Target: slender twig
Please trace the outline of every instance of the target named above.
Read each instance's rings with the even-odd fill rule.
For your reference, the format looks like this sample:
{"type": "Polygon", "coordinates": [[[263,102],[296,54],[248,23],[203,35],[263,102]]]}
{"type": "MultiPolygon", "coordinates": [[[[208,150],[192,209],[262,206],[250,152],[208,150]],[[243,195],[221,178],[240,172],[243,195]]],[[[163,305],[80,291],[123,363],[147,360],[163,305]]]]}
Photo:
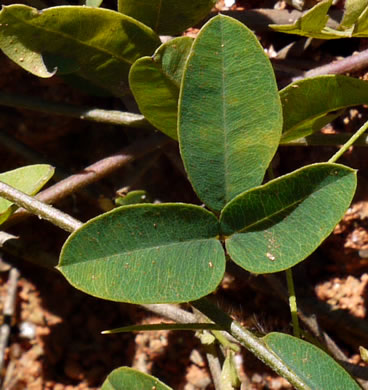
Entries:
{"type": "MultiPolygon", "coordinates": [[[[215,343],[215,336],[212,342],[203,342],[204,340],[205,334],[197,334],[203,345],[205,352],[209,368],[215,389],[216,390],[226,390],[223,387],[221,377],[222,370],[221,365],[218,348],[215,343]]],[[[193,307],[194,315],[198,322],[211,322],[208,318],[199,311],[194,308],[193,307]]]]}
{"type": "Polygon", "coordinates": [[[135,128],[153,128],[142,115],[133,113],[114,110],[107,110],[90,107],[75,106],[70,104],[51,102],[30,96],[21,96],[0,92],[0,105],[18,108],[22,108],[42,112],[49,114],[58,115],[114,125],[118,125],[135,128]]]}
{"type": "Polygon", "coordinates": [[[222,385],[221,376],[221,365],[216,346],[214,343],[210,343],[212,344],[204,344],[204,347],[209,368],[213,382],[213,383],[215,390],[225,390],[222,385]]]}
{"type": "Polygon", "coordinates": [[[343,59],[338,61],[334,61],[325,65],[317,67],[292,78],[291,80],[292,82],[297,81],[301,79],[319,76],[329,74],[342,74],[354,72],[364,69],[368,66],[368,49],[360,52],[349,56],[343,59]]]}
{"type": "Polygon", "coordinates": [[[168,138],[161,134],[156,134],[145,139],[140,139],[117,153],[101,160],[87,167],[77,174],[73,175],[51,187],[41,192],[37,195],[37,199],[47,203],[53,203],[77,191],[81,188],[86,186],[99,180],[136,159],[154,150],[163,146],[170,141],[168,138]]]}
{"type": "Polygon", "coordinates": [[[235,321],[224,312],[220,310],[217,306],[213,304],[207,299],[202,299],[191,303],[194,307],[202,312],[211,320],[220,325],[243,345],[262,361],[270,367],[277,373],[287,379],[297,390],[311,390],[297,375],[288,368],[282,360],[269,349],[265,345],[262,340],[246,329],[242,327],[239,323],[235,321]]]}
{"type": "Polygon", "coordinates": [[[293,279],[292,270],[290,269],[285,270],[287,282],[289,297],[289,304],[291,315],[293,326],[293,332],[295,337],[300,338],[300,328],[298,318],[297,302],[296,300],[295,289],[293,279]]]}
{"type": "Polygon", "coordinates": [[[36,215],[41,219],[45,219],[51,222],[55,225],[67,231],[72,232],[80,227],[82,224],[81,222],[62,212],[18,190],[0,181],[0,196],[18,205],[23,207],[30,212],[36,215]]]}
{"type": "Polygon", "coordinates": [[[143,304],[139,305],[147,310],[159,315],[162,317],[167,318],[179,323],[193,323],[197,322],[195,315],[174,305],[168,304],[143,304]]]}
{"type": "MultiPolygon", "coordinates": [[[[37,152],[32,149],[27,145],[21,142],[15,138],[9,135],[4,131],[0,131],[0,142],[1,146],[12,151],[14,153],[19,154],[22,158],[26,160],[26,163],[39,164],[46,164],[51,165],[55,167],[54,174],[52,179],[56,181],[60,181],[70,176],[65,169],[56,164],[51,160],[46,159],[43,155],[37,152]]],[[[83,189],[80,193],[81,197],[96,208],[101,208],[101,206],[97,200],[94,194],[90,193],[89,189],[83,189]]]]}
{"type": "MultiPolygon", "coordinates": [[[[168,143],[169,139],[161,134],[156,134],[145,139],[137,141],[124,149],[118,153],[103,159],[85,168],[84,170],[61,181],[41,192],[35,197],[45,203],[54,203],[68,196],[84,187],[101,179],[139,157],[144,155],[168,143]]],[[[24,210],[18,210],[6,223],[5,226],[9,226],[21,221],[26,217],[32,215],[24,210]]]]}
{"type": "Polygon", "coordinates": [[[352,137],[341,147],[339,151],[334,154],[327,162],[334,163],[351,147],[368,128],[368,120],[352,137]]]}

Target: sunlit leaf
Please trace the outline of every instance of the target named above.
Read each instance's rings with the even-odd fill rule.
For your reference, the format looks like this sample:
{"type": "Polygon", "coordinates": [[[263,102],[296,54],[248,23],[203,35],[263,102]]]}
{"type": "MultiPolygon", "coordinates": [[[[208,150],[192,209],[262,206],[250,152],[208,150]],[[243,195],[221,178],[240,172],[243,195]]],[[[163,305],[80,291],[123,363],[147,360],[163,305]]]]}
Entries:
{"type": "Polygon", "coordinates": [[[344,5],[344,15],[341,23],[339,27],[344,30],[347,29],[351,28],[356,22],[359,17],[368,5],[368,0],[345,0],[344,5]]]}
{"type": "Polygon", "coordinates": [[[352,36],[357,37],[367,37],[368,35],[368,5],[361,14],[354,26],[354,30],[353,31],[352,36]]]}
{"type": "Polygon", "coordinates": [[[257,274],[277,272],[287,269],[300,262],[313,252],[330,233],[343,216],[350,204],[356,188],[356,172],[350,168],[337,164],[321,163],[307,166],[248,191],[236,197],[223,209],[220,220],[223,233],[226,237],[225,243],[227,251],[233,261],[246,270],[257,274]]]}
{"type": "Polygon", "coordinates": [[[180,204],[143,205],[123,206],[90,220],[68,238],[62,250],[58,268],[73,286],[89,294],[108,300],[135,303],[165,303],[186,302],[198,299],[214,291],[223,277],[225,264],[224,250],[217,238],[219,231],[219,225],[215,216],[199,206],[180,204]]]}
{"type": "MultiPolygon", "coordinates": [[[[43,187],[54,174],[54,169],[52,166],[45,164],[37,164],[19,168],[14,170],[8,171],[0,174],[0,181],[5,183],[29,195],[34,195],[43,187]]],[[[0,224],[4,222],[12,213],[17,207],[11,202],[0,197],[0,224]]]]}
{"type": "Polygon", "coordinates": [[[328,19],[328,13],[329,9],[332,4],[332,0],[326,0],[319,2],[312,8],[304,14],[292,24],[284,25],[279,25],[273,24],[269,26],[276,31],[290,34],[294,34],[304,36],[321,39],[334,39],[350,37],[352,34],[350,30],[342,31],[331,28],[326,26],[328,19]]]}
{"type": "Polygon", "coordinates": [[[227,202],[240,193],[261,183],[265,172],[277,148],[280,138],[282,125],[281,106],[272,67],[257,39],[252,32],[239,22],[226,16],[219,15],[209,21],[201,30],[194,43],[185,68],[179,102],[179,140],[181,153],[186,171],[197,194],[208,207],[219,212],[227,202]]]}
{"type": "Polygon", "coordinates": [[[56,73],[66,74],[71,73],[86,79],[118,96],[123,95],[127,89],[127,78],[130,67],[138,58],[147,55],[151,55],[160,43],[158,36],[149,28],[129,17],[107,9],[75,6],[63,6],[50,8],[39,11],[34,8],[23,5],[12,5],[3,7],[0,13],[0,49],[11,59],[24,69],[40,77],[49,77],[56,73]]]}

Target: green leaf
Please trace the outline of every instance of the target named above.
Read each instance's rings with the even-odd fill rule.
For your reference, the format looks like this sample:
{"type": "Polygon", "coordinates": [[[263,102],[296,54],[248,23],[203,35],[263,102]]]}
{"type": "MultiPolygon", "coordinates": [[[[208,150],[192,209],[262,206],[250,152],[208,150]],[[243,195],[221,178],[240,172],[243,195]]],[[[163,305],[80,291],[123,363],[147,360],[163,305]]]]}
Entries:
{"type": "Polygon", "coordinates": [[[196,25],[199,22],[211,11],[212,7],[216,4],[216,0],[188,0],[184,1],[170,0],[119,0],[118,5],[119,11],[140,21],[150,27],[161,35],[176,35],[180,34],[189,27],[196,25]]]}
{"type": "Polygon", "coordinates": [[[241,388],[241,382],[238,375],[234,360],[235,356],[235,352],[228,350],[226,354],[226,357],[222,367],[220,378],[221,390],[235,390],[241,388]]]}
{"type": "Polygon", "coordinates": [[[310,388],[316,390],[328,390],[332,389],[339,390],[355,390],[362,389],[349,374],[331,357],[326,353],[312,344],[289,335],[280,333],[273,332],[262,338],[267,346],[271,350],[284,361],[287,366],[310,388]]]}
{"type": "MultiPolygon", "coordinates": [[[[54,174],[54,169],[52,166],[45,164],[38,164],[23,167],[13,170],[5,172],[0,174],[0,181],[1,181],[29,195],[34,195],[43,187],[54,174]]],[[[0,224],[4,222],[15,210],[17,207],[11,202],[0,197],[0,224]]]]}
{"type": "Polygon", "coordinates": [[[161,323],[159,324],[151,324],[137,325],[127,326],[101,332],[103,334],[112,334],[124,332],[148,331],[165,330],[189,330],[193,331],[200,330],[224,330],[222,326],[212,323],[189,323],[185,324],[175,323],[161,323]]]}
{"type": "Polygon", "coordinates": [[[368,0],[345,0],[344,8],[345,8],[344,12],[343,19],[339,27],[339,28],[343,30],[351,28],[356,22],[357,20],[364,10],[368,5],[368,0]]]}
{"type": "Polygon", "coordinates": [[[352,35],[355,37],[367,37],[368,35],[368,7],[366,7],[356,22],[354,26],[354,29],[352,35]]]}
{"type": "Polygon", "coordinates": [[[135,204],[150,203],[151,203],[150,197],[148,193],[144,190],[134,190],[136,191],[131,191],[122,196],[119,196],[119,197],[115,199],[115,204],[118,206],[123,206],[135,204]]]}
{"type": "Polygon", "coordinates": [[[277,148],[280,139],[282,124],[281,106],[273,71],[270,63],[254,34],[241,23],[231,18],[219,15],[209,21],[201,30],[192,47],[184,72],[179,103],[178,133],[182,158],[190,180],[199,197],[209,208],[218,211],[236,195],[261,183],[265,172],[277,148]]]}
{"type": "Polygon", "coordinates": [[[329,9],[332,4],[332,0],[325,0],[320,2],[308,11],[304,13],[301,17],[292,24],[288,25],[270,25],[270,27],[277,31],[291,34],[295,34],[307,36],[312,36],[317,38],[323,28],[325,27],[328,20],[328,16],[327,14],[329,9]]]}
{"type": "Polygon", "coordinates": [[[269,26],[276,31],[290,34],[294,34],[321,39],[334,39],[351,37],[351,31],[339,31],[326,26],[328,19],[328,13],[329,9],[332,4],[332,0],[326,0],[318,3],[312,8],[301,16],[295,23],[287,25],[278,25],[274,24],[269,26]]]}
{"type": "Polygon", "coordinates": [[[257,274],[278,272],[289,268],[303,260],[314,251],[329,234],[340,220],[349,206],[356,188],[356,172],[349,168],[338,164],[320,163],[307,166],[253,189],[238,196],[227,205],[222,212],[220,221],[223,232],[226,237],[226,249],[232,260],[244,269],[257,274]]]}
{"type": "Polygon", "coordinates": [[[145,57],[141,58],[134,63],[130,71],[129,78],[130,87],[141,112],[151,124],[161,131],[172,138],[177,139],[177,110],[180,85],[184,66],[193,41],[190,37],[179,37],[161,45],[152,57],[145,57]]]}
{"type": "Polygon", "coordinates": [[[151,55],[160,43],[159,37],[149,28],[129,17],[107,9],[75,6],[62,6],[45,9],[41,11],[24,5],[12,5],[3,7],[0,13],[0,48],[6,55],[24,69],[40,77],[51,77],[55,72],[66,73],[72,72],[76,75],[86,79],[118,96],[124,95],[127,88],[126,82],[130,66],[139,58],[146,55],[151,55]]]}
{"type": "Polygon", "coordinates": [[[121,367],[112,371],[108,376],[102,385],[101,390],[173,390],[167,386],[156,378],[147,374],[142,373],[138,371],[128,367],[121,367]]]}
{"type": "Polygon", "coordinates": [[[186,302],[198,299],[214,291],[223,277],[225,265],[225,258],[223,248],[217,238],[219,231],[219,225],[215,215],[198,206],[181,204],[160,204],[158,205],[136,205],[120,207],[89,221],[71,235],[65,243],[61,253],[59,269],[73,286],[91,295],[109,300],[141,304],[146,303],[163,303],[186,302]]]}
{"type": "Polygon", "coordinates": [[[333,119],[340,114],[339,112],[335,114],[330,112],[357,105],[368,104],[368,82],[355,78],[339,75],[326,75],[317,77],[301,80],[291,84],[279,92],[282,104],[284,120],[283,132],[281,142],[286,143],[311,134],[319,130],[333,119]]]}

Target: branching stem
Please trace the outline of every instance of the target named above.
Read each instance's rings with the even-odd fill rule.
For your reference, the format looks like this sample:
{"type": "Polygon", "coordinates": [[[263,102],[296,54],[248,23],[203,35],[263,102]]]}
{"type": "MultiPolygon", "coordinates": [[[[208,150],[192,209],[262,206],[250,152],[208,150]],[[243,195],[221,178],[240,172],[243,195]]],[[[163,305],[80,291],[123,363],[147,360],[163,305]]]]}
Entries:
{"type": "Polygon", "coordinates": [[[71,232],[79,228],[83,223],[53,207],[37,200],[34,198],[0,181],[0,196],[24,208],[30,212],[36,215],[41,219],[45,219],[64,230],[71,232]]]}
{"type": "Polygon", "coordinates": [[[207,299],[203,297],[203,299],[190,303],[199,310],[215,323],[220,325],[244,346],[266,364],[271,367],[274,371],[286,379],[298,390],[311,390],[297,375],[288,368],[282,360],[269,349],[267,347],[262,340],[249,331],[244,328],[207,299]]]}
{"type": "MultiPolygon", "coordinates": [[[[298,376],[293,373],[283,362],[280,358],[267,348],[263,341],[244,328],[230,317],[206,299],[202,299],[193,303],[193,305],[211,320],[221,326],[244,346],[257,356],[261,360],[270,366],[276,372],[288,380],[297,390],[312,390],[305,385],[298,376]]],[[[36,215],[49,221],[63,229],[72,232],[79,228],[82,224],[81,222],[60,211],[33,198],[23,193],[4,183],[0,182],[0,196],[25,208],[36,215]]],[[[152,311],[153,306],[147,308],[152,311]]]]}

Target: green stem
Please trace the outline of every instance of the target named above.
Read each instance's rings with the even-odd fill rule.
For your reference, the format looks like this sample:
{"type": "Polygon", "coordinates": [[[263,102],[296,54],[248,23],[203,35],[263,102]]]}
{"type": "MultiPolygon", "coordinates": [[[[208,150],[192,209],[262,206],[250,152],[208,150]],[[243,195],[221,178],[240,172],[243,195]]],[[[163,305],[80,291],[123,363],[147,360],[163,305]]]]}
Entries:
{"type": "Polygon", "coordinates": [[[334,163],[352,146],[358,139],[358,138],[362,136],[364,132],[368,129],[368,120],[339,150],[327,161],[330,163],[334,163]]]}
{"type": "Polygon", "coordinates": [[[0,197],[4,198],[22,207],[41,218],[49,221],[60,228],[69,232],[72,232],[82,226],[82,222],[79,221],[55,208],[44,203],[0,181],[0,197]]]}
{"type": "Polygon", "coordinates": [[[233,343],[228,340],[220,331],[212,330],[212,334],[215,336],[218,341],[224,348],[229,349],[237,353],[241,352],[240,351],[240,348],[238,344],[233,343]]]}
{"type": "Polygon", "coordinates": [[[22,108],[50,114],[59,115],[97,122],[99,122],[114,125],[120,125],[135,128],[153,128],[144,117],[143,115],[133,113],[114,110],[107,110],[90,107],[80,107],[69,104],[55,103],[32,97],[13,95],[1,92],[0,95],[0,105],[18,108],[22,108]]]}
{"type": "Polygon", "coordinates": [[[286,273],[287,284],[288,288],[289,298],[289,304],[291,315],[293,326],[293,332],[295,337],[300,338],[300,329],[297,310],[297,305],[295,291],[293,279],[292,271],[290,268],[285,271],[286,273]]]}
{"type": "Polygon", "coordinates": [[[220,325],[244,346],[277,373],[287,379],[297,390],[312,390],[309,386],[290,369],[286,366],[284,362],[265,345],[261,338],[256,337],[255,335],[243,327],[206,298],[190,303],[199,310],[215,323],[220,325]]]}

